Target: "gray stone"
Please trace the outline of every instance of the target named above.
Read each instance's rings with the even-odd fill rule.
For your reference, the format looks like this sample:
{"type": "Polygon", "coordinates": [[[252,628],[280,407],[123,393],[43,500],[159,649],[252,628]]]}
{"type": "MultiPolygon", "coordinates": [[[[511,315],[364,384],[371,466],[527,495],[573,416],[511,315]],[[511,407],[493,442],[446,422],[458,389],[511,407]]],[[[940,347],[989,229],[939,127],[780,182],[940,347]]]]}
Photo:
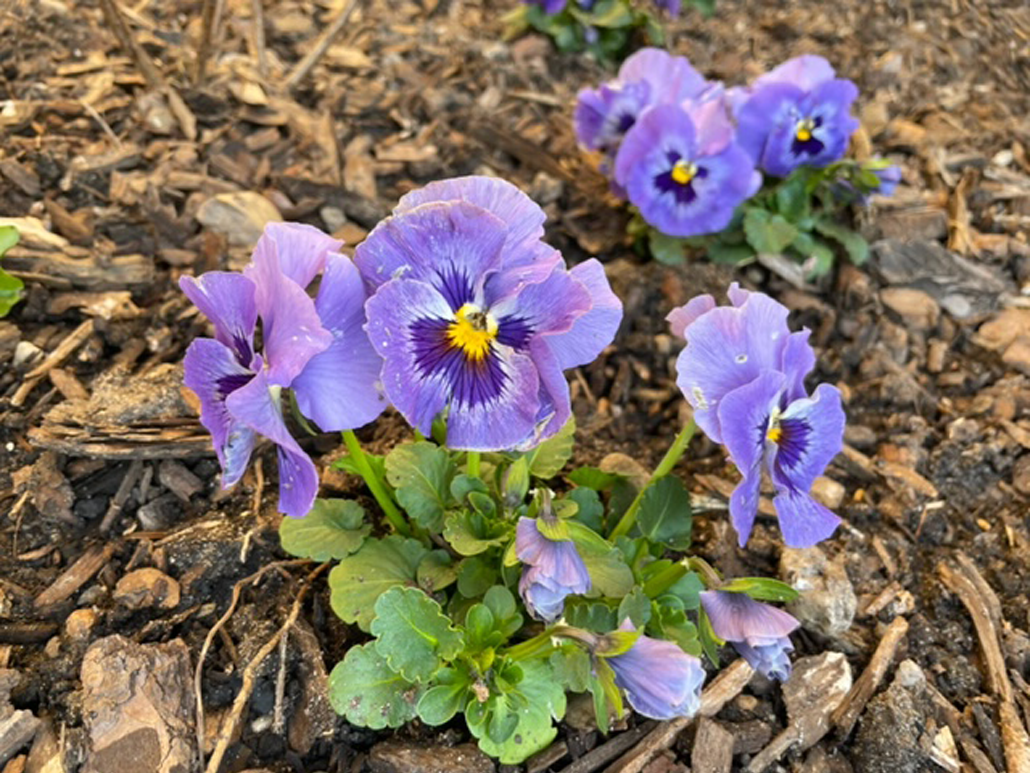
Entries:
{"type": "Polygon", "coordinates": [[[782,551],[779,570],[781,579],[800,593],[799,598],[788,606],[788,611],[800,621],[805,628],[831,638],[839,637],[851,627],[857,608],[857,598],[843,563],[843,556],[831,562],[819,547],[801,549],[786,548],[782,551]]]}
{"type": "Polygon", "coordinates": [[[473,744],[465,744],[455,747],[417,746],[395,741],[388,741],[374,746],[370,752],[368,762],[373,773],[494,773],[495,769],[494,763],[473,744]]]}
{"type": "Polygon", "coordinates": [[[89,749],[83,773],[192,773],[198,765],[194,724],[195,708],[188,648],[179,638],[164,644],[138,644],[118,634],[98,640],[88,649],[82,663],[83,705],[82,711],[89,735],[89,749]]]}

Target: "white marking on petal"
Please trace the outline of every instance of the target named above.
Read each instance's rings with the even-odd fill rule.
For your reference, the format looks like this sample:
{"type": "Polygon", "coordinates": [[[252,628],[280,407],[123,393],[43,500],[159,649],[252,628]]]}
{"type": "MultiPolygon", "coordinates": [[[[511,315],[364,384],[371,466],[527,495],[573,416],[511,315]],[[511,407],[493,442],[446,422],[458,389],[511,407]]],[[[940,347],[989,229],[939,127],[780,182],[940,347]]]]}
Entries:
{"type": "Polygon", "coordinates": [[[697,407],[701,409],[706,409],[709,407],[702,390],[699,386],[694,386],[692,389],[692,393],[697,404],[697,407]]]}

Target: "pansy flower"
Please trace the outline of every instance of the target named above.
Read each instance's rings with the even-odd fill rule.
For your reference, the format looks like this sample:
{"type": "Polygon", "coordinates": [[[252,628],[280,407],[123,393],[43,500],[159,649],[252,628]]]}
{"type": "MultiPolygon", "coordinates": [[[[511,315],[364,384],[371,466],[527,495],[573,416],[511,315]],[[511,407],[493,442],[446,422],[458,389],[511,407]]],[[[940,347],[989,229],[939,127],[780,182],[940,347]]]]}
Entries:
{"type": "Polygon", "coordinates": [[[623,138],[647,108],[659,104],[672,104],[699,97],[710,85],[692,66],[686,58],[669,54],[663,50],[655,48],[644,48],[632,55],[623,63],[615,80],[596,89],[584,89],[579,92],[574,113],[574,122],[577,139],[586,148],[614,154],[623,138]]]}
{"type": "MultiPolygon", "coordinates": [[[[685,652],[675,643],[640,635],[628,650],[616,655],[606,656],[600,651],[596,652],[613,670],[616,685],[624,691],[630,704],[637,713],[653,719],[662,720],[694,716],[700,707],[701,690],[705,677],[705,671],[699,659],[685,652]]],[[[628,618],[620,627],[620,631],[636,630],[628,618]]]]}
{"type": "Polygon", "coordinates": [[[614,179],[650,225],[668,236],[685,237],[718,232],[728,225],[738,205],[755,193],[762,183],[749,155],[734,140],[734,130],[728,118],[723,95],[719,94],[685,106],[660,105],[645,112],[624,139],[615,160],[614,179]]]}
{"type": "Polygon", "coordinates": [[[769,678],[786,681],[792,672],[789,654],[794,649],[788,635],[801,625],[793,616],[774,606],[754,600],[745,594],[718,590],[707,590],[700,593],[700,600],[716,636],[730,643],[753,668],[769,678]]]}
{"type": "Polygon", "coordinates": [[[524,4],[535,5],[541,8],[546,15],[553,15],[562,11],[566,7],[567,0],[523,0],[524,4]]]}
{"type": "Polygon", "coordinates": [[[831,535],[841,520],[808,493],[814,481],[842,448],[845,418],[838,389],[822,384],[808,397],[803,380],[816,363],[806,330],[792,333],[787,326],[788,309],[763,294],[744,291],[735,284],[728,290],[732,306],[718,308],[711,296],[701,296],[668,315],[673,331],[688,341],[677,362],[677,384],[693,408],[696,423],[713,441],[723,443],[744,477],[730,499],[730,513],[742,547],[747,541],[757,514],[763,470],[768,474],[777,493],[774,502],[785,543],[792,547],[808,547],[831,535]]]}
{"type": "Polygon", "coordinates": [[[788,61],[757,79],[736,111],[739,141],[760,169],[773,176],[784,177],[801,165],[823,167],[843,157],[850,137],[859,128],[859,122],[849,112],[858,95],[858,88],[849,80],[836,78],[833,68],[823,57],[806,55],[788,61]]]}
{"type": "Polygon", "coordinates": [[[366,303],[369,338],[384,361],[382,380],[387,397],[412,425],[428,435],[434,417],[446,411],[448,447],[455,449],[487,451],[530,447],[559,431],[571,414],[570,397],[563,370],[592,361],[611,341],[622,317],[621,304],[612,292],[599,262],[591,259],[568,271],[560,253],[542,242],[544,212],[512,184],[487,177],[468,177],[434,183],[403,197],[391,217],[380,223],[357,249],[354,260],[374,294],[366,303]]]}
{"type": "Polygon", "coordinates": [[[317,493],[318,479],[316,467],[289,432],[281,414],[281,389],[291,388],[303,413],[328,430],[352,429],[374,420],[386,405],[376,387],[381,362],[363,332],[365,291],[359,274],[348,258],[337,253],[342,244],[312,227],[299,224],[272,223],[267,226],[244,273],[208,272],[199,278],[181,277],[179,286],[215,327],[215,339],[195,339],[184,359],[185,384],[199,396],[202,422],[211,434],[222,471],[222,488],[232,487],[245,472],[258,434],[271,440],[278,447],[281,511],[296,518],[307,514],[317,493]],[[304,290],[319,273],[323,274],[317,298],[313,299],[304,290]],[[254,335],[260,318],[263,344],[262,353],[255,350],[254,335]]]}
{"type": "Polygon", "coordinates": [[[519,591],[528,610],[533,617],[549,623],[559,618],[563,611],[565,598],[570,595],[585,594],[590,590],[591,582],[586,566],[572,539],[551,539],[539,530],[537,519],[523,517],[518,520],[516,535],[516,557],[525,565],[519,584],[519,591]]]}

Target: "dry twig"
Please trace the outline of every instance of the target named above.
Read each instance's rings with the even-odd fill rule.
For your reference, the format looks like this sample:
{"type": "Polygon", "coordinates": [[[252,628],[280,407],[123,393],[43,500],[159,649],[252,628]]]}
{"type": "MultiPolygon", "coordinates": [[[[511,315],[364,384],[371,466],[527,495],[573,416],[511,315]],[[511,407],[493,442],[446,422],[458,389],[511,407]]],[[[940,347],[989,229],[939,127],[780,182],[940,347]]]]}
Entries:
{"type": "Polygon", "coordinates": [[[94,330],[94,320],[90,318],[81,324],[66,338],[36,367],[25,375],[24,379],[11,399],[11,405],[17,407],[23,405],[28,396],[42,378],[46,376],[53,368],[58,366],[80,346],[87,340],[94,330]]]}
{"type": "Polygon", "coordinates": [[[293,69],[286,78],[284,85],[286,91],[294,89],[306,76],[322,57],[328,49],[336,35],[342,30],[352,12],[357,4],[357,0],[350,0],[347,5],[343,8],[320,37],[312,49],[293,69]]]}
{"type": "Polygon", "coordinates": [[[899,645],[908,631],[908,622],[902,617],[898,616],[891,622],[878,645],[867,667],[831,716],[831,723],[836,726],[842,737],[847,737],[865,706],[877,689],[893,660],[899,645]]]}
{"type": "Polygon", "coordinates": [[[120,44],[134,59],[149,88],[156,90],[162,89],[165,85],[164,79],[151,60],[132,35],[115,0],[99,0],[107,23],[118,39],[120,44]]]}

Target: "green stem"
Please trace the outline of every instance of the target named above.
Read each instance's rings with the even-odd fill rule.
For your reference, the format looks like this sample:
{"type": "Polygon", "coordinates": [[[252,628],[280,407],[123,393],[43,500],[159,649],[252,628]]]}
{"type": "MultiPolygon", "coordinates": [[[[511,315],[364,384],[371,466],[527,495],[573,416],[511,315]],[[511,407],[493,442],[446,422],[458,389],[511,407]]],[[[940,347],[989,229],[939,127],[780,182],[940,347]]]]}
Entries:
{"type": "Polygon", "coordinates": [[[643,592],[649,599],[653,599],[662,594],[687,574],[689,570],[687,566],[684,562],[676,562],[660,572],[646,582],[643,587],[643,592]]]}
{"type": "Polygon", "coordinates": [[[375,473],[356,436],[352,430],[343,431],[343,438],[350,454],[362,477],[389,521],[396,531],[405,536],[410,536],[410,528],[404,517],[395,505],[383,482],[375,473]]]}
{"type": "Polygon", "coordinates": [[[481,462],[480,452],[476,451],[467,451],[467,473],[469,477],[480,478],[480,460],[481,462]]]}
{"type": "Polygon", "coordinates": [[[515,660],[523,660],[548,654],[559,646],[554,643],[554,638],[562,638],[571,639],[589,648],[596,644],[597,637],[589,632],[563,625],[553,625],[536,636],[505,649],[503,654],[515,660]]]}
{"type": "Polygon", "coordinates": [[[637,514],[647,490],[659,480],[669,474],[681,458],[694,434],[697,426],[692,418],[683,428],[677,436],[661,461],[654,471],[646,484],[638,493],[609,536],[613,540],[628,533],[635,524],[637,514]]]}
{"type": "Polygon", "coordinates": [[[701,558],[696,556],[691,556],[687,561],[689,568],[699,574],[708,589],[716,589],[725,583],[717,571],[708,562],[701,558]]]}

